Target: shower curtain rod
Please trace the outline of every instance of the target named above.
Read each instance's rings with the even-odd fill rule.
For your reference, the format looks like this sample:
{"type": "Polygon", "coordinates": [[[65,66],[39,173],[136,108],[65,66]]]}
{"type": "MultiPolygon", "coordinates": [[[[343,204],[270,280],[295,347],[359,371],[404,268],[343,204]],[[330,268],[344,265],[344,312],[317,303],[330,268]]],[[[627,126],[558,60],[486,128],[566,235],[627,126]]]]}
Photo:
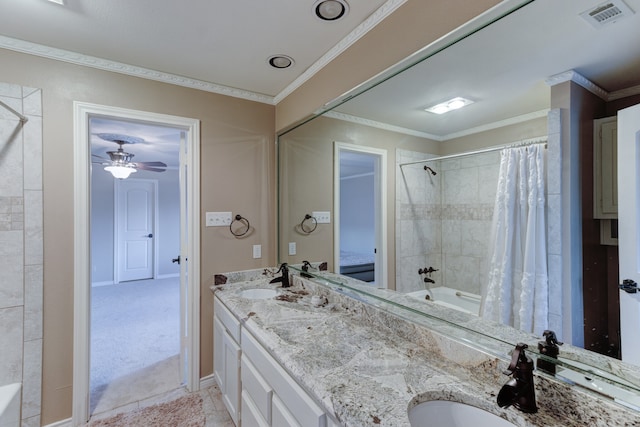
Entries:
{"type": "Polygon", "coordinates": [[[547,137],[539,137],[525,140],[518,142],[497,146],[492,147],[485,149],[454,154],[450,155],[440,156],[427,159],[403,163],[398,166],[402,167],[408,165],[418,164],[433,161],[450,159],[460,157],[497,151],[507,148],[512,148],[545,143],[547,142],[547,137]]]}
{"type": "Polygon", "coordinates": [[[28,120],[28,118],[18,112],[2,101],[0,99],[0,105],[4,106],[4,107],[18,117],[21,123],[25,124],[28,120]]]}

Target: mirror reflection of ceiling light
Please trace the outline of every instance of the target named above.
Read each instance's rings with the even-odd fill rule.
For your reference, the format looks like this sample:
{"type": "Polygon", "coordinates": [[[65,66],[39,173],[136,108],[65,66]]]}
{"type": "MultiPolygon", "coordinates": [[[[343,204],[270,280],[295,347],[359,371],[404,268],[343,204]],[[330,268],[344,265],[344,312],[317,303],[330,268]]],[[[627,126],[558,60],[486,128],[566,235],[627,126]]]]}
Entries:
{"type": "Polygon", "coordinates": [[[443,114],[448,112],[454,110],[458,109],[473,103],[473,101],[460,97],[456,97],[447,101],[446,101],[425,109],[425,111],[437,114],[443,114]]]}
{"type": "Polygon", "coordinates": [[[129,177],[131,173],[138,172],[135,168],[124,166],[106,166],[103,170],[110,172],[114,178],[121,179],[125,179],[129,177]]]}

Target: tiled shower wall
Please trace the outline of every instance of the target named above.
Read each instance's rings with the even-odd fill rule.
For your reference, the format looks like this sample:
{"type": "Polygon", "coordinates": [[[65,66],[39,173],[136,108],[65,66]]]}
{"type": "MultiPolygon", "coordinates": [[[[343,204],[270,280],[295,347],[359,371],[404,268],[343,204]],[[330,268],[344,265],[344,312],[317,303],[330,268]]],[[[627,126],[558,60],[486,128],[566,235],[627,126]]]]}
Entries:
{"type": "MultiPolygon", "coordinates": [[[[487,275],[489,239],[499,171],[499,152],[494,152],[406,166],[399,168],[399,164],[426,159],[433,156],[405,150],[396,150],[396,290],[403,293],[423,289],[425,285],[418,273],[418,269],[432,267],[439,270],[431,276],[436,282],[430,286],[444,286],[479,294],[487,275]],[[433,168],[438,175],[432,175],[423,169],[425,163],[433,168]]],[[[549,294],[549,329],[563,331],[563,289],[571,283],[563,284],[563,272],[570,257],[563,257],[561,238],[563,230],[562,211],[562,158],[561,141],[562,117],[559,109],[553,109],[548,114],[547,159],[546,165],[547,181],[547,251],[549,294]]]]}
{"type": "MultiPolygon", "coordinates": [[[[445,286],[480,295],[481,285],[487,274],[488,246],[499,168],[500,152],[493,152],[465,157],[404,166],[401,171],[398,166],[397,193],[397,260],[400,264],[397,270],[396,289],[401,292],[407,292],[424,289],[425,285],[418,273],[418,269],[432,267],[438,270],[430,277],[436,281],[431,286],[445,286]],[[426,163],[437,173],[433,175],[423,168],[426,163]]],[[[397,157],[400,164],[429,157],[422,153],[398,150],[397,157]]]]}
{"type": "Polygon", "coordinates": [[[0,355],[0,384],[22,383],[22,426],[40,426],[41,400],[43,274],[42,141],[42,113],[41,90],[4,83],[0,83],[0,100],[29,119],[23,125],[15,114],[0,105],[0,355]]]}

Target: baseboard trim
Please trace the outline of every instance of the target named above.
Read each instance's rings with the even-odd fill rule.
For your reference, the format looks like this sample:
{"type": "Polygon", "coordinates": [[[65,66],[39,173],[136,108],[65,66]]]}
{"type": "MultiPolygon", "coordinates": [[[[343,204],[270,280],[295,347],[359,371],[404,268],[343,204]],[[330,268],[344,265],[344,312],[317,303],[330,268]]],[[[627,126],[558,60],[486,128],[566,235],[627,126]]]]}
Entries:
{"type": "Polygon", "coordinates": [[[71,427],[72,425],[72,418],[68,418],[68,419],[61,420],[45,426],[43,427],[71,427]]]}
{"type": "Polygon", "coordinates": [[[160,274],[156,276],[156,279],[176,278],[180,276],[179,273],[175,273],[171,274],[160,274]]]}
{"type": "Polygon", "coordinates": [[[95,287],[112,285],[114,284],[114,281],[102,281],[100,282],[92,282],[92,285],[90,286],[95,287]]]}
{"type": "Polygon", "coordinates": [[[200,389],[203,389],[208,388],[214,386],[217,384],[213,373],[207,376],[200,379],[200,389]]]}

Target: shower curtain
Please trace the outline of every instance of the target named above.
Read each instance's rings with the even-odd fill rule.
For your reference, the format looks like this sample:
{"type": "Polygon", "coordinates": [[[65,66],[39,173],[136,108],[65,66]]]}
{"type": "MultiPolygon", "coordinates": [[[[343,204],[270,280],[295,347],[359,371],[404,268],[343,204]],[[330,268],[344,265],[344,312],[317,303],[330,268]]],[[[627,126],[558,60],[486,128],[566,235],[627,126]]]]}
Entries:
{"type": "Polygon", "coordinates": [[[515,327],[522,330],[540,335],[548,326],[548,286],[546,240],[545,197],[545,158],[544,147],[540,144],[525,147],[509,148],[501,151],[501,159],[497,193],[494,209],[490,247],[489,277],[483,292],[481,312],[482,317],[515,327]]]}

